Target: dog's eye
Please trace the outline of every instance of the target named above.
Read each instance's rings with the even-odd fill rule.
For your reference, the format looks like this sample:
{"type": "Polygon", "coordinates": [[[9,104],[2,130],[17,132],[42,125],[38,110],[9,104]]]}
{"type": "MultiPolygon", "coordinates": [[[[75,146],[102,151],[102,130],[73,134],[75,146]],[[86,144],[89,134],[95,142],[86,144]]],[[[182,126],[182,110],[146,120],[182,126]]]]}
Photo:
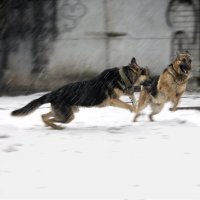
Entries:
{"type": "Polygon", "coordinates": [[[191,59],[188,60],[190,64],[192,61],[191,59]]]}
{"type": "Polygon", "coordinates": [[[182,62],[186,62],[186,59],[184,58],[183,57],[182,62]]]}

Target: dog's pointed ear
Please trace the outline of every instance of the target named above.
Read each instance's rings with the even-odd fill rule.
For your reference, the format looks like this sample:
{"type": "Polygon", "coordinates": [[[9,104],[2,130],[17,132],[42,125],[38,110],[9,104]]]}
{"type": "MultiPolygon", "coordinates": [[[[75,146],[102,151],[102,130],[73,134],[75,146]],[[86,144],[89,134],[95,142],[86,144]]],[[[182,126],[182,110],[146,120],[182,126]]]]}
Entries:
{"type": "Polygon", "coordinates": [[[187,50],[184,52],[189,55],[191,55],[189,51],[187,50]]]}
{"type": "Polygon", "coordinates": [[[136,58],[134,56],[131,60],[131,63],[129,64],[134,65],[134,64],[137,65],[136,58]]]}

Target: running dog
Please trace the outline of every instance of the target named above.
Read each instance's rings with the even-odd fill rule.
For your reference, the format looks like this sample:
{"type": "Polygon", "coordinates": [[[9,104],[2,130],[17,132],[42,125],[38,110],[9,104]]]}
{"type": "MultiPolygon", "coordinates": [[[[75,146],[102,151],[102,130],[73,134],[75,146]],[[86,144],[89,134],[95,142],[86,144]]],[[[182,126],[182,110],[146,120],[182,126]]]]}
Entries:
{"type": "Polygon", "coordinates": [[[136,111],[136,114],[134,118],[134,122],[136,122],[138,117],[141,115],[141,111],[150,104],[152,110],[151,114],[149,116],[150,121],[154,121],[153,116],[159,113],[160,113],[166,102],[172,102],[173,106],[173,107],[169,109],[172,111],[176,111],[178,103],[179,103],[180,99],[184,92],[185,92],[188,80],[190,78],[191,70],[191,62],[192,62],[190,54],[187,52],[178,54],[177,55],[173,62],[166,68],[160,76],[156,76],[150,79],[145,81],[141,87],[142,88],[140,94],[136,111]]]}
{"type": "Polygon", "coordinates": [[[132,95],[133,87],[139,85],[148,78],[148,70],[137,65],[135,58],[132,58],[131,62],[128,66],[124,66],[120,68],[115,68],[107,69],[94,78],[90,80],[82,81],[78,82],[70,83],[58,89],[44,95],[39,98],[32,101],[25,106],[11,113],[12,116],[25,116],[36,110],[38,108],[43,104],[50,103],[51,105],[51,111],[41,116],[43,121],[46,125],[51,127],[55,129],[63,129],[63,127],[56,124],[56,122],[63,123],[67,123],[71,122],[74,118],[74,113],[79,111],[78,107],[91,107],[95,106],[99,107],[112,106],[129,110],[132,112],[135,112],[135,107],[120,100],[119,97],[123,95],[132,95]]]}

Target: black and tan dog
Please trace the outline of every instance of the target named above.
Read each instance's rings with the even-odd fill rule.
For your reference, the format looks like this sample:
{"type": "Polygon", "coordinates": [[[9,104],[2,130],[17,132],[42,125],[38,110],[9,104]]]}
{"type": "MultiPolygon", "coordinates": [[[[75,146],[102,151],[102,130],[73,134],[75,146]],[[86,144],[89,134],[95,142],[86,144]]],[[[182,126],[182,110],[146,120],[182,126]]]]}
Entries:
{"type": "Polygon", "coordinates": [[[35,110],[43,104],[47,103],[51,103],[51,111],[46,114],[42,114],[42,119],[46,125],[51,127],[55,129],[61,129],[63,128],[54,122],[67,123],[71,122],[74,118],[74,113],[78,111],[78,107],[90,107],[95,106],[99,107],[112,106],[127,109],[131,111],[131,112],[135,111],[134,106],[128,104],[120,100],[119,97],[123,95],[131,95],[133,86],[138,85],[147,78],[148,74],[147,70],[138,66],[136,62],[135,58],[133,58],[128,66],[126,66],[119,68],[114,68],[108,69],[104,71],[96,77],[94,79],[72,83],[66,85],[56,90],[46,94],[39,98],[32,101],[24,107],[19,109],[12,112],[11,115],[16,116],[24,116],[29,114],[35,110]]]}
{"type": "Polygon", "coordinates": [[[161,112],[162,109],[165,103],[169,101],[173,103],[173,107],[169,109],[172,111],[176,111],[177,106],[181,97],[185,91],[186,89],[187,83],[191,73],[191,61],[192,63],[191,57],[188,52],[184,53],[178,54],[174,60],[163,72],[160,76],[158,76],[154,77],[149,80],[145,81],[143,84],[138,102],[137,111],[134,120],[135,122],[137,119],[141,114],[140,112],[146,107],[150,105],[152,110],[151,114],[149,116],[150,121],[153,121],[153,116],[161,112]]]}

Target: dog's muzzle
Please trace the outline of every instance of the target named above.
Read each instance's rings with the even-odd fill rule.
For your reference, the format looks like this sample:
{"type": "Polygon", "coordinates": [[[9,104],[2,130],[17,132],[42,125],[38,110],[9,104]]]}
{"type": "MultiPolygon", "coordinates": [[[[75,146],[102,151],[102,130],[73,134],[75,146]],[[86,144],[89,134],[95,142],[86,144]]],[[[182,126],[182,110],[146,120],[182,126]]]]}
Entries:
{"type": "Polygon", "coordinates": [[[191,69],[191,66],[189,64],[185,63],[181,63],[179,66],[181,70],[182,73],[187,74],[188,74],[191,69]]]}

